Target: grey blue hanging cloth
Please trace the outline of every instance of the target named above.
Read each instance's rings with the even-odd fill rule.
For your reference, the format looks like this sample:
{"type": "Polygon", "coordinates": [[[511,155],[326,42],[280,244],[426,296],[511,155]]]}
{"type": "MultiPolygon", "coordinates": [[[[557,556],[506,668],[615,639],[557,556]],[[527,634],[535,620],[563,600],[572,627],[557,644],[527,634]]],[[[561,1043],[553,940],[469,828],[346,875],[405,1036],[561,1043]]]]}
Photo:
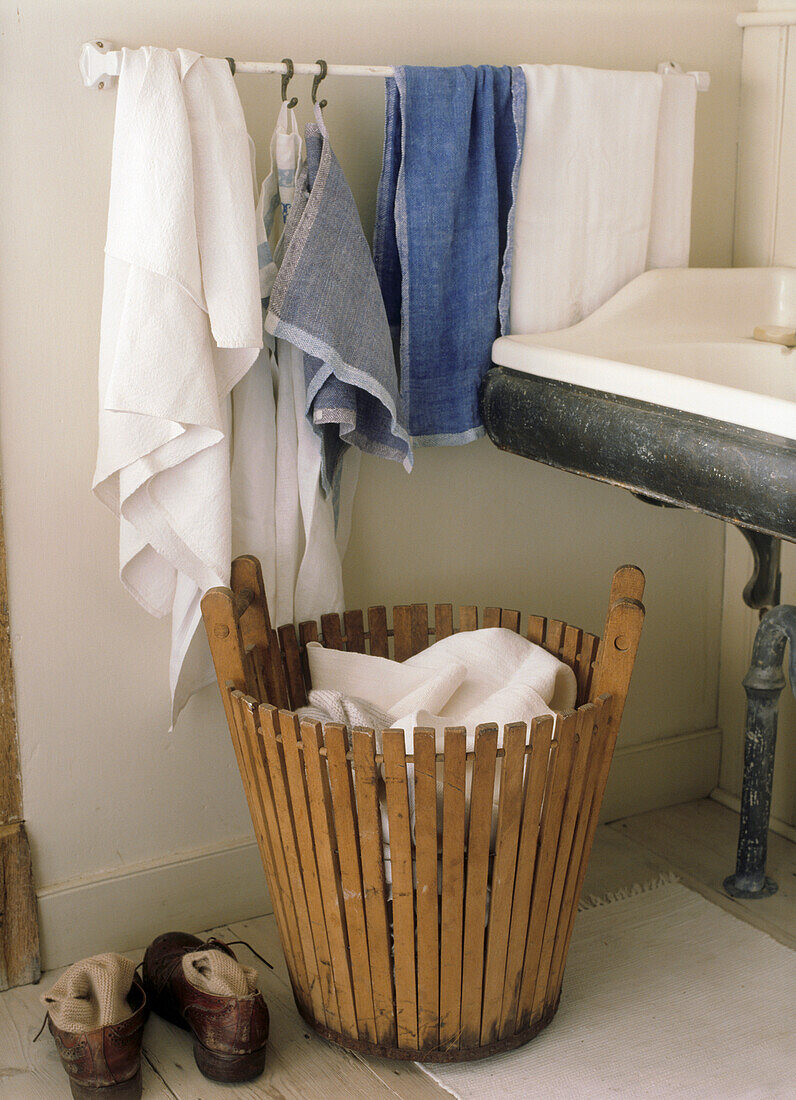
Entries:
{"type": "Polygon", "coordinates": [[[283,235],[285,246],[281,265],[272,288],[265,329],[303,350],[307,393],[307,416],[322,439],[321,479],[325,492],[336,494],[342,457],[349,444],[367,453],[402,462],[408,472],[412,466],[412,451],[408,433],[403,423],[391,337],[373,261],[353,197],[331,147],[320,109],[316,107],[316,120],[305,128],[307,162],[297,177],[294,197],[283,235]]]}
{"type": "Polygon", "coordinates": [[[477,402],[481,380],[490,363],[491,344],[498,335],[509,331],[509,314],[513,210],[521,160],[525,115],[525,80],[521,67],[464,66],[449,68],[400,67],[386,83],[386,116],[384,157],[377,199],[374,257],[393,337],[399,348],[401,392],[411,437],[421,445],[465,444],[484,433],[477,402]]]}

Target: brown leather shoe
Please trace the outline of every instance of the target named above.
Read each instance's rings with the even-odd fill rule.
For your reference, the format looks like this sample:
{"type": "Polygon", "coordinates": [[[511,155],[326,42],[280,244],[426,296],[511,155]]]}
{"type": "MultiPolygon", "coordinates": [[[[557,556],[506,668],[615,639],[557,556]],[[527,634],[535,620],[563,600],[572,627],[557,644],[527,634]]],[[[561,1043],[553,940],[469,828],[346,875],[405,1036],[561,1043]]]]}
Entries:
{"type": "Polygon", "coordinates": [[[83,1032],[72,1032],[59,1029],[48,1015],[47,1022],[63,1066],[69,1077],[72,1094],[75,1100],[139,1100],[142,1093],[141,1070],[141,1051],[144,1025],[148,1016],[147,995],[138,980],[134,978],[127,1000],[133,1014],[119,1023],[83,1032]]]}
{"type": "Polygon", "coordinates": [[[268,1009],[259,990],[242,997],[211,994],[198,989],[185,977],[182,961],[184,955],[201,950],[219,950],[235,958],[234,952],[225,944],[215,939],[204,941],[188,933],[172,932],[157,937],[146,951],[143,966],[143,982],[152,1011],[179,1027],[192,1032],[195,1059],[201,1072],[210,1079],[223,1082],[247,1081],[259,1075],[264,1069],[269,1022],[268,1009]]]}

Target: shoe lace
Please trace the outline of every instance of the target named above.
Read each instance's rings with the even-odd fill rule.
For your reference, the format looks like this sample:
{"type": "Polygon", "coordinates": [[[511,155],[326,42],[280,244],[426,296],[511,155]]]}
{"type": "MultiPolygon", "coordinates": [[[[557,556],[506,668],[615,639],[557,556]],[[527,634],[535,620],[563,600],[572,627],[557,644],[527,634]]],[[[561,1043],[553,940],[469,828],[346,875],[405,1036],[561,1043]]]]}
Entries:
{"type": "Polygon", "coordinates": [[[249,951],[254,955],[270,969],[274,971],[274,966],[257,951],[253,947],[249,942],[244,940],[228,941],[223,941],[219,940],[215,937],[211,937],[202,944],[198,950],[211,949],[218,946],[225,947],[240,945],[246,946],[249,951]]]}

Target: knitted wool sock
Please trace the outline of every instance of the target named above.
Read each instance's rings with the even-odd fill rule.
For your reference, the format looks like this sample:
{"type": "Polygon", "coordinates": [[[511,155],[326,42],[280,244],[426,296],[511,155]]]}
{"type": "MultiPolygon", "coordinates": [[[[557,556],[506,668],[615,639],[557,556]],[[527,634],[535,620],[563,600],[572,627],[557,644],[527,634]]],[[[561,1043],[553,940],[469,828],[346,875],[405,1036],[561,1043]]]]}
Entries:
{"type": "Polygon", "coordinates": [[[258,973],[256,969],[243,965],[226,953],[217,949],[208,949],[189,953],[183,956],[182,962],[183,972],[188,982],[201,991],[213,995],[225,997],[246,997],[257,989],[258,973]]]}
{"type": "Polygon", "coordinates": [[[88,1031],[118,1023],[130,1016],[132,1011],[126,1000],[131,987],[135,970],[135,963],[119,954],[105,953],[76,962],[66,970],[47,993],[41,995],[41,1001],[46,1007],[52,1022],[61,1030],[74,1033],[88,1031]]]}

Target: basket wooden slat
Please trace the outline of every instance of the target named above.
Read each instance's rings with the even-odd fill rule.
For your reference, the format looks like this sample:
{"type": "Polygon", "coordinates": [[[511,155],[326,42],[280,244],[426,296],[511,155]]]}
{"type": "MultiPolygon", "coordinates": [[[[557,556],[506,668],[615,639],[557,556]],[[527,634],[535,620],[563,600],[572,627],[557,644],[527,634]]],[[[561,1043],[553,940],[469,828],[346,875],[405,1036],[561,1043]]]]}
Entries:
{"type": "Polygon", "coordinates": [[[528,617],[527,636],[528,640],[538,645],[542,645],[544,639],[546,624],[546,619],[540,616],[532,615],[528,617]]]}
{"type": "Polygon", "coordinates": [[[335,613],[329,613],[321,616],[321,628],[323,636],[323,643],[326,648],[338,650],[342,650],[345,648],[339,615],[335,613]]]}
{"type": "Polygon", "coordinates": [[[439,919],[437,788],[436,739],[434,730],[415,729],[413,739],[415,802],[415,859],[417,886],[416,893],[418,1022],[418,1040],[420,1049],[436,1049],[439,1043],[439,919]]]}
{"type": "Polygon", "coordinates": [[[478,611],[477,606],[467,605],[459,607],[459,631],[466,631],[474,630],[478,628],[478,611]]]}
{"type": "Polygon", "coordinates": [[[389,658],[389,647],[386,608],[382,606],[375,606],[368,609],[369,641],[371,655],[389,658]]]}
{"type": "Polygon", "coordinates": [[[451,604],[435,604],[435,640],[441,640],[452,635],[454,631],[453,624],[453,608],[451,604]]]}
{"type": "Polygon", "coordinates": [[[269,888],[273,882],[275,912],[283,927],[283,942],[295,995],[300,1006],[308,1010],[308,978],[290,885],[290,881],[280,836],[275,803],[269,771],[265,763],[261,732],[262,708],[257,708],[253,700],[249,703],[240,692],[234,692],[234,697],[249,735],[250,763],[256,777],[256,790],[260,791],[267,841],[265,849],[261,849],[266,863],[272,866],[269,888]]]}
{"type": "Polygon", "coordinates": [[[520,633],[520,624],[521,616],[519,611],[508,609],[501,609],[500,620],[500,627],[511,630],[516,633],[520,633]]]}
{"type": "Polygon", "coordinates": [[[307,858],[306,854],[314,852],[314,844],[302,754],[299,748],[299,725],[296,715],[285,711],[279,711],[278,718],[298,849],[302,856],[302,873],[322,998],[326,1022],[329,1028],[340,1031],[340,1021],[323,906],[315,858],[307,858]]]}
{"type": "Polygon", "coordinates": [[[464,926],[464,954],[465,964],[462,979],[461,1028],[461,1044],[463,1048],[476,1047],[480,1044],[485,938],[493,807],[497,755],[498,727],[493,726],[478,726],[475,736],[475,757],[473,765],[467,850],[467,869],[464,926]]]}
{"type": "Polygon", "coordinates": [[[561,657],[563,645],[565,628],[567,624],[562,621],[554,619],[548,619],[546,624],[544,641],[541,643],[546,650],[557,657],[561,657]]]}
{"type": "Polygon", "coordinates": [[[233,716],[233,721],[230,728],[237,762],[243,780],[250,814],[258,841],[265,833],[262,801],[258,792],[258,787],[249,756],[250,754],[241,706],[242,697],[241,693],[237,693],[229,700],[233,716]]]}
{"type": "Polygon", "coordinates": [[[307,699],[302,665],[298,641],[293,623],[278,627],[279,642],[282,652],[284,673],[286,678],[290,702],[290,706],[295,710],[306,705],[307,699]]]}
{"type": "Polygon", "coordinates": [[[246,654],[251,667],[257,692],[256,698],[264,698],[268,697],[268,690],[266,674],[266,654],[262,647],[256,644],[253,644],[246,649],[246,654]]]}
{"type": "Polygon", "coordinates": [[[640,603],[643,599],[645,584],[644,573],[635,565],[624,565],[617,568],[613,574],[609,599],[609,616],[611,609],[616,602],[623,599],[629,599],[640,603]]]}
{"type": "Polygon", "coordinates": [[[522,1030],[530,1026],[532,1001],[544,927],[566,794],[574,753],[576,714],[571,712],[561,716],[556,725],[555,739],[547,785],[543,804],[539,845],[540,849],[536,864],[517,1018],[518,1028],[522,1030]]]}
{"type": "Polygon", "coordinates": [[[590,633],[583,633],[581,643],[574,667],[578,688],[578,704],[581,705],[590,699],[590,688],[594,661],[596,660],[599,643],[599,638],[590,633]]]}
{"type": "Polygon", "coordinates": [[[504,741],[504,756],[501,769],[499,803],[485,965],[481,1033],[481,1045],[491,1045],[498,1037],[510,924],[521,816],[526,738],[526,727],[523,723],[505,726],[504,741]]]}
{"type": "Polygon", "coordinates": [[[413,869],[407,772],[404,731],[400,730],[384,730],[383,736],[384,770],[389,836],[392,888],[396,1014],[399,1047],[410,1050],[418,1050],[418,1015],[417,1008],[413,869]]]}
{"type": "Polygon", "coordinates": [[[361,610],[345,611],[344,621],[346,649],[351,652],[365,653],[365,635],[363,614],[361,610]]]}
{"type": "Polygon", "coordinates": [[[592,723],[593,705],[587,704],[577,713],[574,758],[566,792],[566,797],[559,836],[556,847],[554,871],[549,894],[546,919],[541,937],[541,949],[538,962],[531,1011],[531,1019],[541,1013],[544,1004],[561,904],[577,817],[581,804],[591,740],[589,735],[592,723]]]}
{"type": "Polygon", "coordinates": [[[313,621],[305,621],[299,624],[300,656],[305,682],[307,684],[311,683],[311,678],[309,670],[309,662],[307,652],[307,645],[311,642],[318,641],[319,636],[317,623],[313,621]]]}
{"type": "MultiPolygon", "coordinates": [[[[239,593],[241,599],[250,600],[245,613],[235,616],[235,621],[239,625],[240,641],[245,648],[251,645],[258,647],[263,662],[265,685],[268,700],[278,706],[287,707],[289,703],[285,691],[281,656],[277,636],[272,627],[267,602],[256,598],[263,590],[262,574],[259,561],[251,555],[244,555],[233,560],[231,571],[231,584],[235,593],[239,593]]],[[[230,635],[233,639],[238,632],[233,628],[230,635]]],[[[243,684],[238,682],[237,687],[244,688],[243,684]]]]}
{"type": "Polygon", "coordinates": [[[375,758],[375,736],[373,730],[355,729],[352,734],[356,789],[357,817],[363,881],[365,888],[365,910],[375,1022],[379,1046],[395,1046],[396,1032],[390,936],[387,913],[381,820],[379,802],[379,780],[375,758]]]}
{"type": "Polygon", "coordinates": [[[308,999],[313,1015],[325,1023],[326,1019],[321,988],[321,982],[312,934],[312,928],[302,872],[302,859],[296,836],[292,805],[288,792],[288,786],[281,738],[277,740],[278,712],[271,710],[266,713],[262,729],[262,735],[268,767],[280,839],[289,881],[289,892],[292,902],[306,972],[308,999]]]}
{"type": "MultiPolygon", "coordinates": [[[[233,563],[233,589],[212,589],[203,599],[203,611],[224,705],[298,1009],[306,1021],[323,1035],[353,1049],[427,1061],[472,1059],[525,1042],[550,1021],[558,1004],[573,926],[643,621],[643,576],[634,566],[616,571],[603,639],[558,620],[528,616],[526,635],[574,669],[578,711],[521,725],[478,727],[468,754],[466,730],[449,727],[439,754],[434,730],[351,730],[297,719],[310,687],[308,642],[402,660],[455,631],[478,629],[478,609],[436,603],[430,630],[427,604],[407,604],[393,610],[392,629],[384,606],[360,611],[326,615],[317,623],[271,627],[258,562],[248,556],[233,563]],[[384,845],[389,839],[390,875],[386,874],[384,845]]],[[[481,616],[482,624],[520,631],[520,612],[491,606],[481,616]]]]}
{"type": "Polygon", "coordinates": [[[587,780],[573,845],[577,857],[572,862],[565,887],[563,906],[564,919],[560,922],[557,930],[551,978],[548,988],[554,991],[556,998],[560,992],[564,965],[580,896],[600,807],[601,796],[598,792],[602,762],[607,749],[611,706],[610,697],[602,697],[597,700],[598,707],[587,780]]]}
{"type": "MultiPolygon", "coordinates": [[[[591,687],[591,699],[608,693],[613,697],[609,727],[611,734],[603,759],[601,777],[606,780],[625,703],[627,692],[626,686],[635,661],[644,615],[643,605],[634,598],[620,598],[612,605],[598,654],[591,687]]],[[[599,794],[601,799],[604,788],[604,782],[599,794]]]]}
{"type": "Polygon", "coordinates": [[[412,636],[412,609],[410,605],[403,605],[393,608],[393,629],[394,659],[398,662],[402,662],[413,655],[412,636]]]}
{"type": "Polygon", "coordinates": [[[303,722],[301,726],[303,750],[314,842],[314,849],[323,903],[325,920],[337,995],[341,1035],[355,1039],[358,1034],[340,875],[336,857],[336,843],[326,762],[320,753],[323,743],[321,724],[303,722]]]}
{"type": "Polygon", "coordinates": [[[580,888],[578,884],[581,864],[589,823],[603,741],[603,737],[609,709],[598,704],[582,708],[590,715],[585,734],[581,730],[581,736],[588,737],[589,744],[586,770],[571,847],[560,907],[560,918],[557,925],[547,985],[546,1000],[548,1004],[560,991],[560,980],[565,952],[564,944],[570,924],[568,914],[576,911],[580,888]]]}
{"type": "Polygon", "coordinates": [[[429,630],[428,609],[427,604],[411,604],[411,655],[413,656],[426,649],[428,645],[429,630]]]}
{"type": "Polygon", "coordinates": [[[514,1031],[521,988],[522,972],[530,910],[532,887],[537,855],[542,803],[547,779],[554,725],[552,717],[544,716],[532,721],[530,739],[530,754],[526,763],[522,825],[519,839],[515,888],[513,898],[499,1031],[499,1038],[504,1039],[514,1031]]]}
{"type": "Polygon", "coordinates": [[[637,653],[644,617],[644,608],[640,601],[644,589],[643,574],[637,568],[625,566],[615,572],[611,590],[612,601],[595,663],[590,691],[591,698],[607,702],[600,729],[603,734],[594,771],[588,818],[575,892],[575,900],[569,917],[567,930],[562,947],[558,989],[563,976],[563,967],[572,933],[576,911],[587,867],[626,698],[630,677],[637,653]],[[633,592],[631,596],[620,595],[624,590],[633,592]]]}
{"type": "Polygon", "coordinates": [[[465,839],[466,729],[453,727],[444,730],[441,934],[440,961],[440,1045],[458,1045],[460,1031],[463,929],[464,865],[465,839]]]}
{"type": "Polygon", "coordinates": [[[561,655],[561,659],[571,668],[576,668],[577,664],[577,656],[580,650],[582,642],[582,631],[578,628],[565,624],[563,641],[561,655]]]}
{"type": "Polygon", "coordinates": [[[248,744],[251,771],[256,778],[255,790],[261,793],[260,797],[262,826],[260,850],[271,894],[275,917],[297,1003],[306,1004],[306,971],[292,907],[292,900],[287,892],[287,875],[282,852],[278,842],[275,849],[273,838],[277,836],[273,798],[260,737],[256,701],[236,692],[237,711],[241,716],[248,744]]]}
{"type": "MultiPolygon", "coordinates": [[[[285,945],[286,956],[292,960],[293,954],[292,940],[285,916],[279,877],[273,852],[268,824],[268,814],[273,805],[270,795],[270,783],[262,763],[254,710],[256,704],[254,700],[247,700],[240,691],[231,691],[230,696],[230,705],[235,716],[233,738],[239,752],[238,761],[248,798],[250,811],[264,868],[269,885],[273,884],[272,902],[281,940],[285,945]]],[[[291,973],[295,970],[289,961],[288,966],[291,973]]]]}
{"type": "Polygon", "coordinates": [[[356,824],[352,772],[346,759],[348,738],[345,726],[326,724],[325,729],[325,740],[342,888],[359,1036],[366,1041],[376,1043],[376,1033],[364,906],[364,898],[356,824]]]}

